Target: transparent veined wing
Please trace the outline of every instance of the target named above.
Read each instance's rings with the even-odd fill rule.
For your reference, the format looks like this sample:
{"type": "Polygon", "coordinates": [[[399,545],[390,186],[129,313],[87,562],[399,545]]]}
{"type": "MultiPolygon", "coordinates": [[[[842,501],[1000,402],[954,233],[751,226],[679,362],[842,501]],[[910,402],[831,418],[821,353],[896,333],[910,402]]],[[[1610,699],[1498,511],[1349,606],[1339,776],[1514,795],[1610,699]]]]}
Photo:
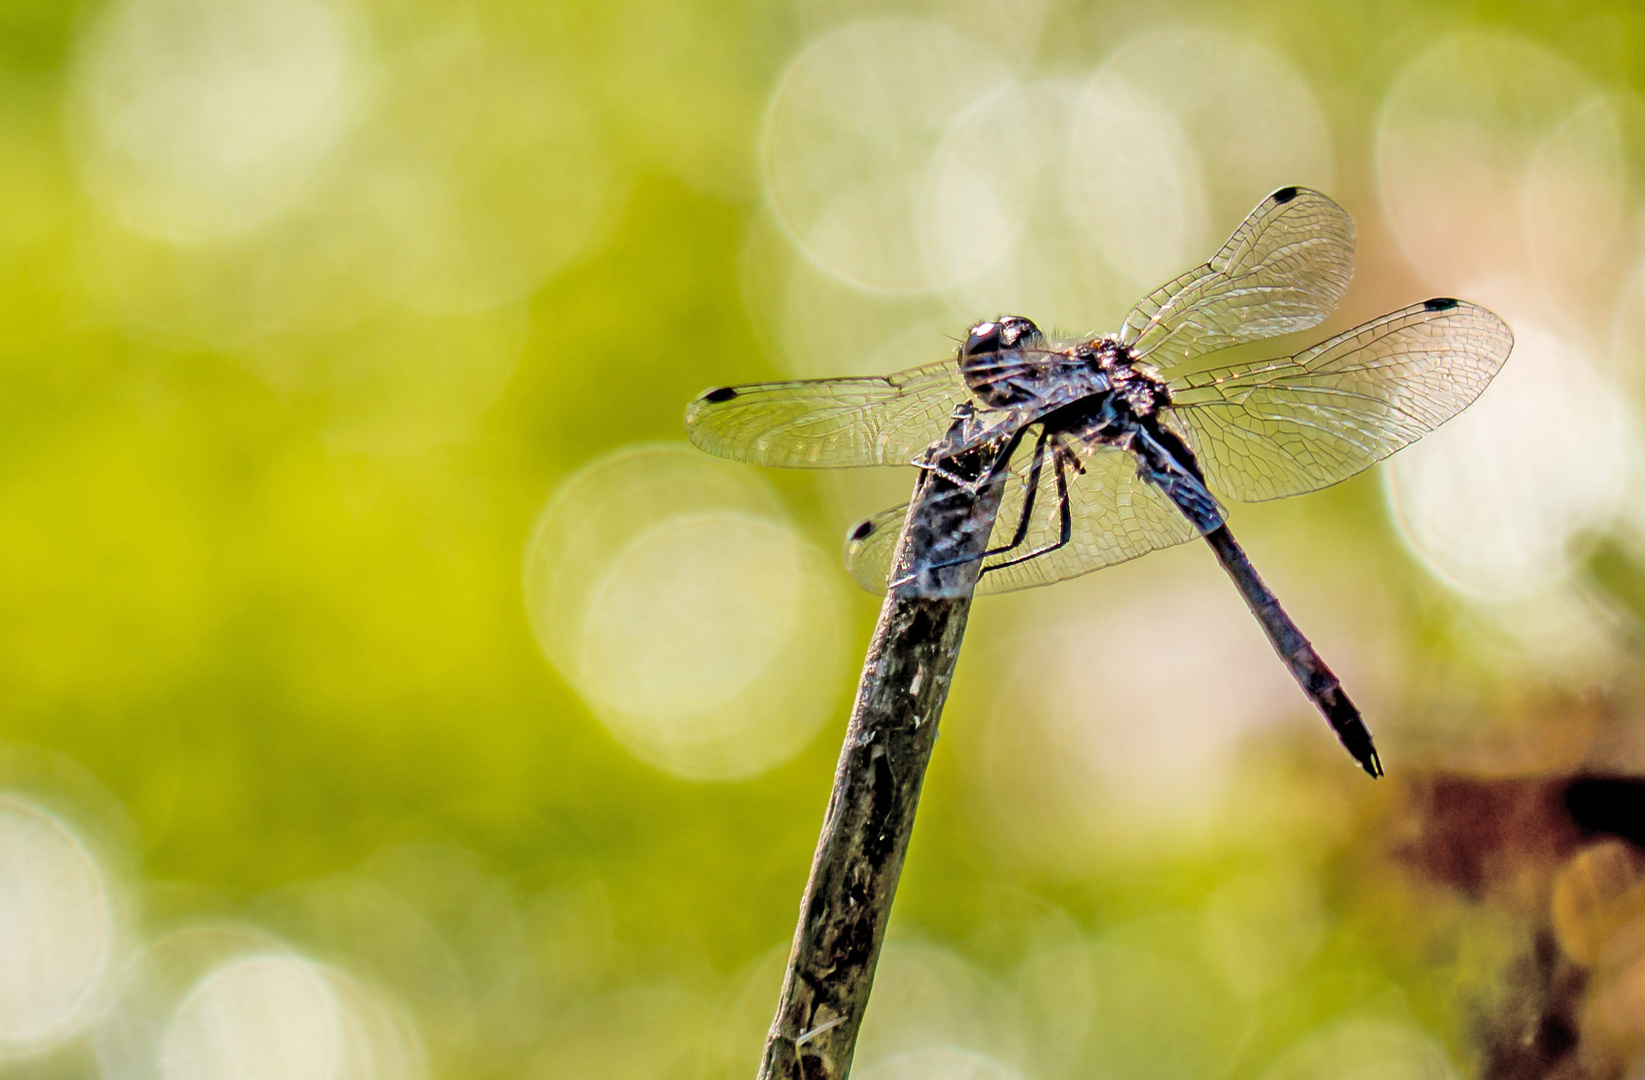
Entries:
{"type": "Polygon", "coordinates": [[[762,465],[785,467],[842,467],[908,464],[946,431],[956,404],[970,402],[990,430],[1024,425],[1093,391],[1091,372],[1082,365],[1070,363],[1063,351],[1050,347],[1018,347],[967,360],[967,376],[953,359],[890,375],[774,382],[719,388],[705,392],[688,406],[685,421],[688,435],[697,447],[719,456],[762,465]],[[977,403],[966,378],[996,388],[993,398],[1011,403],[994,409],[977,403]],[[1047,370],[1061,362],[1060,378],[1048,377],[1047,370]]]}
{"type": "Polygon", "coordinates": [[[718,456],[761,465],[781,467],[838,467],[906,464],[945,431],[954,405],[971,397],[954,361],[948,360],[885,376],[771,382],[707,390],[687,407],[685,420],[688,436],[697,447],[718,456]]]}
{"type": "MultiPolygon", "coordinates": [[[[1027,497],[1033,439],[1026,439],[1013,462],[1015,477],[1010,481],[992,534],[991,547],[999,547],[1012,540],[1028,507],[1028,527],[1022,544],[1009,553],[989,557],[976,591],[980,594],[1014,591],[1074,577],[1193,539],[1199,534],[1191,522],[1157,489],[1139,477],[1132,455],[1106,446],[1075,449],[1074,457],[1083,464],[1083,473],[1066,466],[1071,535],[1069,544],[1015,565],[1002,565],[1023,554],[1054,544],[1060,538],[1061,524],[1056,476],[1048,451],[1038,477],[1032,507],[1027,497]]],[[[884,593],[907,508],[907,503],[867,518],[847,533],[846,566],[858,583],[871,592],[884,593]]]]}
{"type": "Polygon", "coordinates": [[[1262,501],[1314,491],[1358,473],[1444,423],[1475,400],[1508,358],[1514,339],[1505,322],[1483,307],[1447,298],[1435,298],[1380,317],[1291,357],[1200,371],[1170,382],[1175,416],[1185,428],[1210,487],[1217,495],[1241,501],[1262,501]]]}
{"type": "Polygon", "coordinates": [[[1273,193],[1255,209],[1211,260],[1165,285],[1138,303],[1128,316],[1119,336],[1137,357],[1165,370],[1192,358],[1231,345],[1314,327],[1335,309],[1352,275],[1354,230],[1350,216],[1330,198],[1309,189],[1288,186],[1273,193]]]}

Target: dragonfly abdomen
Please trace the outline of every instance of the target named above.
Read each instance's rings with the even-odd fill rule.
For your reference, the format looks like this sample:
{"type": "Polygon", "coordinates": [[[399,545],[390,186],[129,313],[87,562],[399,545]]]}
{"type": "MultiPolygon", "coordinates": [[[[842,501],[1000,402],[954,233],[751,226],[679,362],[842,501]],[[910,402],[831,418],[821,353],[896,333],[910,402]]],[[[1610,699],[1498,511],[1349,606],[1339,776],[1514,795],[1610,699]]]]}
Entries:
{"type": "Polygon", "coordinates": [[[1260,577],[1225,525],[1204,536],[1263,628],[1271,644],[1306,695],[1324,715],[1341,742],[1369,776],[1380,777],[1384,771],[1370,733],[1359,712],[1343,690],[1337,678],[1260,577]]]}

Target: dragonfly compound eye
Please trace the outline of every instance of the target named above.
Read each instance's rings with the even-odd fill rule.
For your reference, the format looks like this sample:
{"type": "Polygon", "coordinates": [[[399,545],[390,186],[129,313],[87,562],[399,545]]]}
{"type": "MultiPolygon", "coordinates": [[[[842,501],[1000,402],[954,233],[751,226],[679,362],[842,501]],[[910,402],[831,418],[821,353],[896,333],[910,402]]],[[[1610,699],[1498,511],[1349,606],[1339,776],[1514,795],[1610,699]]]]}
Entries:
{"type": "Polygon", "coordinates": [[[1029,319],[1019,316],[1005,316],[997,320],[978,323],[971,330],[961,352],[961,359],[1034,343],[1043,337],[1037,326],[1029,319]]]}
{"type": "Polygon", "coordinates": [[[961,358],[998,351],[1001,346],[1001,323],[986,321],[977,324],[971,329],[960,353],[961,358]]]}

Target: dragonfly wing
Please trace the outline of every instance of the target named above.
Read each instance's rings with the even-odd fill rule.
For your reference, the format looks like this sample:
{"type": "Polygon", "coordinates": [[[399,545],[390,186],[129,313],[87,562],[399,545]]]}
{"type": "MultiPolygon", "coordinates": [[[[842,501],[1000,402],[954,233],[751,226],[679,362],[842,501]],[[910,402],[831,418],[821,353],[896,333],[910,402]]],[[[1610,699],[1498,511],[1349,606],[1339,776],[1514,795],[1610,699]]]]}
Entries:
{"type": "MultiPolygon", "coordinates": [[[[1131,454],[1106,446],[1085,449],[1082,473],[1066,468],[1071,531],[1069,543],[1022,562],[1011,562],[1030,552],[1051,547],[1061,538],[1061,517],[1055,471],[1048,460],[1041,471],[1024,541],[1017,549],[987,559],[977,593],[1009,592],[1068,579],[1194,539],[1199,534],[1193,524],[1154,486],[1139,477],[1136,463],[1131,454]]],[[[1019,484],[1003,508],[992,535],[996,548],[1012,540],[1027,502],[1025,484],[1019,484]]]]}
{"type": "Polygon", "coordinates": [[[1350,216],[1330,198],[1309,189],[1292,187],[1277,190],[1258,206],[1210,260],[1157,290],[1134,306],[1119,335],[1137,357],[1165,370],[1196,356],[1235,344],[1315,327],[1335,308],[1352,275],[1354,230],[1350,216]]]}
{"type": "Polygon", "coordinates": [[[902,527],[909,507],[906,502],[877,513],[859,522],[848,532],[845,545],[845,562],[848,571],[861,587],[872,593],[883,595],[886,591],[902,527]]]}
{"type": "MultiPolygon", "coordinates": [[[[1108,447],[1087,448],[1082,473],[1066,467],[1071,530],[1070,543],[1015,565],[1002,565],[1032,551],[1053,546],[1061,536],[1061,517],[1055,471],[1048,457],[1041,469],[1031,507],[1027,499],[1033,440],[1025,439],[992,533],[991,546],[1000,547],[1012,540],[1027,508],[1028,526],[1022,543],[1012,551],[989,557],[976,591],[980,594],[1013,591],[1074,577],[1195,538],[1197,530],[1156,488],[1139,478],[1131,455],[1108,447]]],[[[871,592],[884,593],[908,504],[903,504],[863,520],[849,532],[846,544],[846,563],[856,581],[871,592]]]]}
{"type": "Polygon", "coordinates": [[[1444,423],[1475,400],[1505,362],[1514,343],[1510,328],[1492,312],[1471,303],[1442,298],[1409,306],[1348,331],[1292,357],[1202,371],[1170,382],[1173,404],[1214,493],[1241,501],[1264,501],[1317,490],[1358,473],[1444,423]]]}
{"type": "Polygon", "coordinates": [[[718,456],[761,465],[783,467],[838,467],[906,464],[945,431],[954,405],[971,397],[954,361],[949,360],[886,376],[772,382],[714,389],[703,393],[687,407],[685,422],[688,436],[697,447],[718,456]]]}

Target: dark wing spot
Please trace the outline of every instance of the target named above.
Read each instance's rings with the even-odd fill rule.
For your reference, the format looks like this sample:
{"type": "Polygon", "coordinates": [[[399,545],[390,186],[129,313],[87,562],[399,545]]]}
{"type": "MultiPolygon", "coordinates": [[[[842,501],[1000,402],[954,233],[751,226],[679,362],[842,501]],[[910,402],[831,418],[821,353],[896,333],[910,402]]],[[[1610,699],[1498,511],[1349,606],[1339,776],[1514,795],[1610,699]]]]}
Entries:
{"type": "Polygon", "coordinates": [[[1428,311],[1444,311],[1452,309],[1458,306],[1459,301],[1453,298],[1443,297],[1437,297],[1425,301],[1424,308],[1428,311]]]}
{"type": "Polygon", "coordinates": [[[874,530],[874,525],[872,520],[864,520],[855,526],[849,534],[849,539],[854,542],[862,541],[872,534],[874,530]]]}
{"type": "Polygon", "coordinates": [[[1295,186],[1287,186],[1275,191],[1271,197],[1277,205],[1282,205],[1291,201],[1299,194],[1299,188],[1295,186]]]}
{"type": "Polygon", "coordinates": [[[737,397],[739,392],[735,387],[721,387],[706,392],[702,395],[700,400],[713,404],[724,403],[737,397]]]}

